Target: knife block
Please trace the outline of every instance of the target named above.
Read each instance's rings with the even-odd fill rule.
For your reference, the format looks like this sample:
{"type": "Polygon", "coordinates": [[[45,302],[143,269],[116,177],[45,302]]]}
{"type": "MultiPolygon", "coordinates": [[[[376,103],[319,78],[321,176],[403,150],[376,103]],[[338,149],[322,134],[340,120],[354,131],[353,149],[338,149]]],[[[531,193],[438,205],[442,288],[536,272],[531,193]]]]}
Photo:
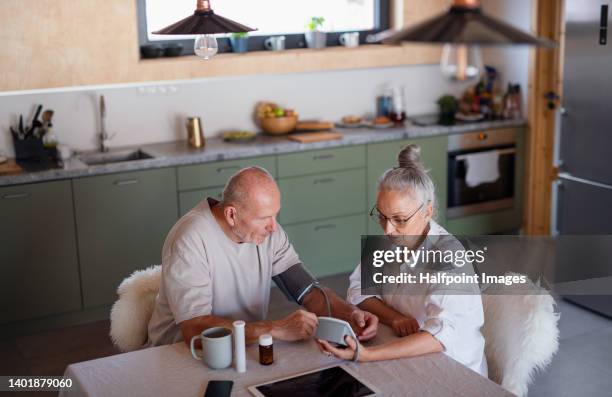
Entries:
{"type": "Polygon", "coordinates": [[[16,134],[12,133],[15,153],[16,161],[21,162],[46,163],[57,160],[57,152],[56,148],[46,148],[44,147],[42,138],[33,137],[26,139],[20,139],[16,134]]]}

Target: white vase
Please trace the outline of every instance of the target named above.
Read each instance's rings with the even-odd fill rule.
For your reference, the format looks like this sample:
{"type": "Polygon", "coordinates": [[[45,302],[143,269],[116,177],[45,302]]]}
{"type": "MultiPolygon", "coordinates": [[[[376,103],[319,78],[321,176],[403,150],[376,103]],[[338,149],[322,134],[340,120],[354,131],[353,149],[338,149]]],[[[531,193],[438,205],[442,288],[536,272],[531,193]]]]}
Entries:
{"type": "Polygon", "coordinates": [[[310,48],[320,49],[326,47],[326,32],[316,31],[310,31],[305,33],[306,42],[309,49],[310,48]]]}

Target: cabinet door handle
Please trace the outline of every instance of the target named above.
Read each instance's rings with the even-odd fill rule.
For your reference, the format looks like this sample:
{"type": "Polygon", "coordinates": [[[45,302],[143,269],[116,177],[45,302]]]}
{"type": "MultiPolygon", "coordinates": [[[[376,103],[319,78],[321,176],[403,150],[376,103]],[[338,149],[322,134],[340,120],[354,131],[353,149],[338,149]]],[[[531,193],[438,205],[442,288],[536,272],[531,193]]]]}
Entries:
{"type": "Polygon", "coordinates": [[[125,186],[129,185],[138,184],[140,180],[136,179],[129,179],[127,180],[118,180],[114,182],[113,182],[115,186],[125,186]]]}
{"type": "Polygon", "coordinates": [[[313,160],[323,160],[332,159],[335,157],[334,154],[324,154],[320,155],[317,155],[313,156],[313,160]]]}
{"type": "Polygon", "coordinates": [[[19,199],[31,197],[29,193],[15,193],[13,194],[6,194],[1,197],[4,199],[19,199]]]}
{"type": "Polygon", "coordinates": [[[315,226],[314,231],[324,230],[325,229],[335,229],[336,227],[336,225],[334,224],[322,224],[324,225],[319,225],[315,226]]]}
{"type": "Polygon", "coordinates": [[[335,179],[333,178],[323,178],[321,179],[315,179],[313,182],[313,184],[326,183],[330,183],[335,181],[335,179]]]}
{"type": "Polygon", "coordinates": [[[239,170],[240,168],[237,166],[225,166],[227,167],[223,167],[217,168],[217,173],[221,173],[227,171],[239,170]]]}

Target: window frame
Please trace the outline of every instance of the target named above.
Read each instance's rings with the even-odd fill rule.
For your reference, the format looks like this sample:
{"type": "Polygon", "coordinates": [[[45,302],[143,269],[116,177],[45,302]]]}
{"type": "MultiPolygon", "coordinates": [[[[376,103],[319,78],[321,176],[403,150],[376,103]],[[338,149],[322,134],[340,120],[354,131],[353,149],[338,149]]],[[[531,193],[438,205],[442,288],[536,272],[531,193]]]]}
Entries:
{"type": "MultiPolygon", "coordinates": [[[[158,45],[163,47],[170,44],[179,44],[183,46],[179,56],[185,56],[194,55],[193,43],[193,39],[175,40],[159,40],[153,41],[149,40],[147,33],[148,29],[146,17],[146,0],[137,0],[137,15],[138,31],[139,49],[146,45],[158,45]]],[[[389,29],[391,26],[391,0],[375,0],[375,9],[374,13],[375,17],[376,28],[368,30],[359,30],[359,41],[360,45],[367,43],[366,38],[370,35],[389,29]]],[[[298,34],[284,34],[285,38],[285,49],[300,49],[307,48],[304,33],[298,34]]],[[[253,36],[249,36],[247,52],[267,51],[264,46],[265,40],[270,37],[283,35],[282,33],[277,35],[253,36]]],[[[328,32],[326,38],[326,47],[332,47],[341,46],[339,42],[340,35],[350,31],[340,31],[338,32],[328,32]]],[[[218,38],[218,53],[233,53],[229,38],[218,38]]],[[[141,53],[140,58],[145,59],[141,53]]]]}

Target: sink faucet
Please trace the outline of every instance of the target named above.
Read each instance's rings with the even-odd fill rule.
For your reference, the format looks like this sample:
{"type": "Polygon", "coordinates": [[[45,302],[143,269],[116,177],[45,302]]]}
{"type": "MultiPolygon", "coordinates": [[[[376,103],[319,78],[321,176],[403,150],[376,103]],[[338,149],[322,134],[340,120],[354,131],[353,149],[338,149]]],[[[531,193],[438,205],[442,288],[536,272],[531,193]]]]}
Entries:
{"type": "Polygon", "coordinates": [[[108,152],[109,148],[108,144],[115,135],[109,136],[106,130],[106,121],[105,123],[106,115],[106,109],[104,95],[100,95],[100,110],[101,130],[99,136],[99,146],[100,152],[108,152]]]}

